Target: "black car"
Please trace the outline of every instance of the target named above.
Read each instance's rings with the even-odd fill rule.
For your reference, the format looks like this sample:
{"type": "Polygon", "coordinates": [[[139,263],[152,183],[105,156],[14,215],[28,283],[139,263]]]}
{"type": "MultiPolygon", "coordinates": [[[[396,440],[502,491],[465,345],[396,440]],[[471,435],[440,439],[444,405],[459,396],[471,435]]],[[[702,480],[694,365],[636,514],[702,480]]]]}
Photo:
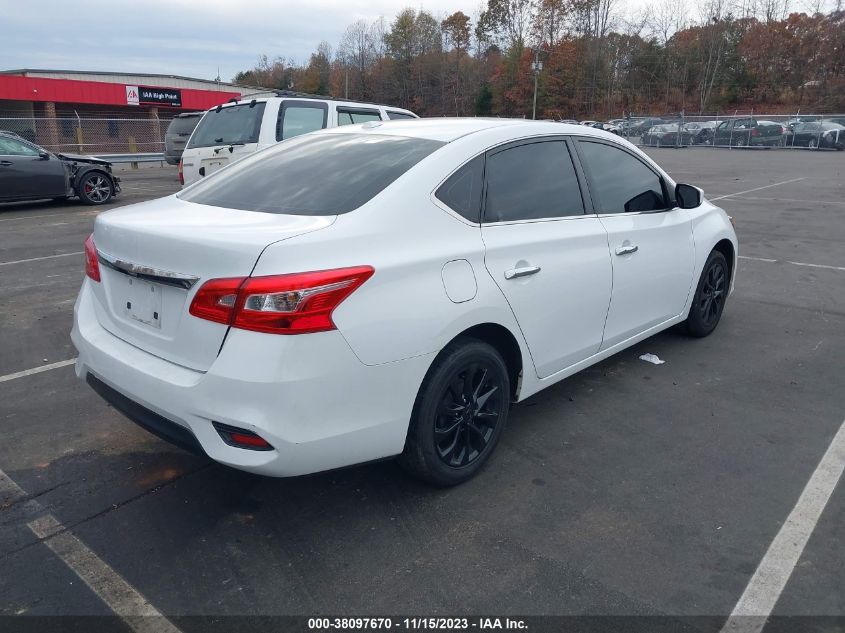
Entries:
{"type": "Polygon", "coordinates": [[[799,123],[785,138],[784,144],[787,146],[806,147],[813,149],[818,148],[831,148],[841,151],[845,150],[845,126],[834,122],[823,121],[819,122],[811,122],[799,123]]]}
{"type": "Polygon", "coordinates": [[[653,126],[642,135],[641,142],[644,145],[660,147],[665,146],[674,147],[692,145],[693,134],[683,128],[677,123],[666,124],[653,126]]]}
{"type": "Polygon", "coordinates": [[[120,191],[118,178],[114,176],[110,162],[93,157],[64,154],[54,154],[12,132],[0,131],[0,202],[40,199],[66,199],[75,195],[84,203],[94,205],[107,203],[120,191]]]}

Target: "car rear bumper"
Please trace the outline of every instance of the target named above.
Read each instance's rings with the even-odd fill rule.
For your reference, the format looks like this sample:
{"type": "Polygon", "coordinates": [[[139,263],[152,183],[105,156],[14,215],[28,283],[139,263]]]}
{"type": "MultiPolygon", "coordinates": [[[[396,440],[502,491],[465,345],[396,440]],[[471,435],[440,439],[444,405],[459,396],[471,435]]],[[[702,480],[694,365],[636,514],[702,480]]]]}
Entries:
{"type": "Polygon", "coordinates": [[[216,360],[206,373],[186,368],[143,351],[108,332],[98,322],[94,311],[91,281],[86,278],[75,306],[72,339],[79,353],[75,372],[116,408],[148,430],[179,446],[205,454],[217,461],[236,468],[272,476],[293,476],[336,468],[395,455],[402,451],[416,394],[433,354],[371,367],[360,362],[339,331],[293,336],[271,335],[232,329],[216,360]],[[212,422],[236,427],[258,434],[273,446],[273,450],[261,451],[234,447],[224,442],[212,422]]]}

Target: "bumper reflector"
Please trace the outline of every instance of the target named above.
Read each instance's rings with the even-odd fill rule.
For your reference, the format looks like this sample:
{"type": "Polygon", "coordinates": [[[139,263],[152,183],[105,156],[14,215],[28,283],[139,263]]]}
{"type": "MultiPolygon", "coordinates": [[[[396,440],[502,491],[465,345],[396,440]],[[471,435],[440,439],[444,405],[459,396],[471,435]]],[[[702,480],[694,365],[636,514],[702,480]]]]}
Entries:
{"type": "Polygon", "coordinates": [[[255,433],[251,431],[213,421],[212,423],[223,441],[228,445],[238,448],[250,450],[267,451],[275,449],[265,440],[255,433]]]}

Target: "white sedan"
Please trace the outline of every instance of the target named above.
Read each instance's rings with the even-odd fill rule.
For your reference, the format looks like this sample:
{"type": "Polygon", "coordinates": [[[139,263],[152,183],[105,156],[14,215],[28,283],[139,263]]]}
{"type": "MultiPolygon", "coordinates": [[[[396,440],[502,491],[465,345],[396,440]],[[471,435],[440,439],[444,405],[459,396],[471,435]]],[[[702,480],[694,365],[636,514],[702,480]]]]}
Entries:
{"type": "Polygon", "coordinates": [[[638,148],[610,133],[577,125],[501,119],[428,119],[348,126],[300,136],[247,157],[175,195],[102,213],[86,246],[86,277],[76,303],[72,339],[79,352],[76,373],[129,418],[165,439],[233,467],[273,476],[299,475],[397,455],[408,471],[439,486],[468,480],[488,460],[505,427],[511,405],[674,324],[684,323],[691,336],[708,336],[718,324],[736,272],[737,239],[729,217],[691,185],[677,184],[638,148]]]}

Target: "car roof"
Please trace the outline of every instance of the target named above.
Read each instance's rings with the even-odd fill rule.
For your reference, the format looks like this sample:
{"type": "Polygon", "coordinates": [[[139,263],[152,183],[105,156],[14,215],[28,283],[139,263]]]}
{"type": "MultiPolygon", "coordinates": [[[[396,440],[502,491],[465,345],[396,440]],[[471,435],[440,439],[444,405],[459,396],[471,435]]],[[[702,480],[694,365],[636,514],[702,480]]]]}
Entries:
{"type": "Polygon", "coordinates": [[[416,116],[412,111],[396,106],[371,102],[361,101],[355,101],[347,99],[328,96],[313,95],[305,93],[289,93],[282,91],[272,96],[257,97],[249,96],[240,99],[232,98],[226,102],[210,108],[207,110],[215,110],[219,108],[231,107],[237,105],[248,105],[253,102],[262,103],[273,101],[295,100],[312,101],[316,101],[328,103],[333,103],[348,107],[383,107],[391,111],[412,114],[416,116]]]}
{"type": "Polygon", "coordinates": [[[375,121],[357,125],[347,125],[319,131],[314,133],[345,134],[367,132],[367,133],[409,137],[439,141],[447,143],[466,136],[489,130],[508,127],[519,128],[520,132],[526,136],[548,134],[568,134],[606,138],[617,138],[609,132],[578,124],[571,124],[552,121],[538,121],[522,119],[496,118],[463,118],[446,117],[442,118],[423,118],[411,120],[375,121]]]}

